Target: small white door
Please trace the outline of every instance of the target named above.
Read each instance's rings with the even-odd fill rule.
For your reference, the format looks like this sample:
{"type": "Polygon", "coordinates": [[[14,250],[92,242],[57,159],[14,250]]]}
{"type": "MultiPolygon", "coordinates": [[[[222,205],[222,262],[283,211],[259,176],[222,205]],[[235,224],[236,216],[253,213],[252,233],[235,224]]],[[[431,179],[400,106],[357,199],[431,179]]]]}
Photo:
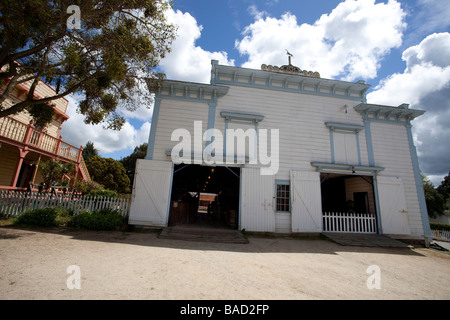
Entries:
{"type": "Polygon", "coordinates": [[[135,176],[130,209],[129,223],[133,225],[145,225],[162,227],[167,226],[168,217],[169,201],[173,166],[172,162],[164,161],[147,160],[139,159],[136,164],[135,176]]]}
{"type": "Polygon", "coordinates": [[[410,234],[410,231],[407,214],[405,197],[403,185],[401,178],[395,177],[386,177],[380,176],[376,178],[377,180],[378,193],[381,221],[381,229],[383,234],[410,234]]]}
{"type": "Polygon", "coordinates": [[[240,223],[240,229],[246,229],[247,231],[264,232],[275,232],[275,216],[273,207],[274,187],[274,176],[270,175],[261,175],[260,168],[241,168],[241,200],[240,223]]]}
{"type": "Polygon", "coordinates": [[[334,144],[334,152],[335,162],[339,164],[358,164],[358,157],[357,144],[356,140],[358,135],[351,133],[343,133],[335,132],[333,136],[334,144]]]}
{"type": "Polygon", "coordinates": [[[292,232],[322,232],[322,216],[321,199],[320,176],[320,172],[295,171],[291,171],[291,181],[292,193],[291,207],[292,221],[292,232]]]}

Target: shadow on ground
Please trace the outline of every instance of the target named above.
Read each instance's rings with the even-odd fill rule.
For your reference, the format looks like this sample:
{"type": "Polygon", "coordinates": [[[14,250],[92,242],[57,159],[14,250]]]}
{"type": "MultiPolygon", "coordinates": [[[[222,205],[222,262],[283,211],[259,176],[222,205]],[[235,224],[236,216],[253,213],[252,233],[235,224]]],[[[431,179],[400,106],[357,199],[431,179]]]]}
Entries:
{"type": "Polygon", "coordinates": [[[159,237],[161,230],[151,230],[145,229],[130,231],[101,231],[79,230],[58,227],[44,228],[10,225],[5,226],[0,226],[0,243],[2,239],[19,239],[22,237],[29,237],[40,233],[45,234],[51,234],[64,237],[69,237],[74,240],[79,241],[97,241],[107,243],[115,243],[129,245],[169,248],[187,250],[220,251],[226,251],[248,253],[300,253],[323,254],[335,255],[339,252],[376,253],[383,254],[410,255],[423,256],[409,247],[386,247],[342,245],[333,241],[321,234],[317,235],[304,236],[300,235],[288,236],[283,236],[271,234],[249,234],[245,235],[246,243],[225,243],[206,241],[196,241],[165,239],[159,237]]]}

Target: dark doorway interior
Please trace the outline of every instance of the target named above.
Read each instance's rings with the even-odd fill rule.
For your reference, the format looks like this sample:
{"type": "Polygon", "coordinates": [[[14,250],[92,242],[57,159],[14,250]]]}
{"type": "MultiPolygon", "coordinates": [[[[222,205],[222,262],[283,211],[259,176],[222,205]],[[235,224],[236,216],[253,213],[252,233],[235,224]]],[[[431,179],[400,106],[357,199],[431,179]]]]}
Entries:
{"type": "Polygon", "coordinates": [[[372,177],[367,177],[347,175],[331,174],[321,174],[321,181],[322,204],[323,212],[341,212],[367,214],[376,214],[373,186],[373,181],[372,177]]]}
{"type": "Polygon", "coordinates": [[[321,185],[322,193],[322,208],[324,212],[345,212],[347,209],[346,195],[345,188],[345,177],[341,176],[339,177],[334,177],[328,178],[323,181],[321,185]]]}
{"type": "Polygon", "coordinates": [[[22,187],[20,188],[28,187],[28,186],[32,179],[36,167],[37,166],[33,164],[25,161],[22,164],[16,185],[16,187],[22,187]]]}
{"type": "Polygon", "coordinates": [[[169,226],[184,224],[197,224],[208,225],[214,227],[225,227],[237,229],[238,225],[239,202],[240,168],[230,167],[213,167],[197,165],[189,165],[181,164],[174,167],[171,202],[169,216],[169,226]]]}
{"type": "Polygon", "coordinates": [[[354,208],[355,212],[362,213],[369,213],[369,203],[368,192],[355,192],[353,193],[354,203],[354,208]]]}

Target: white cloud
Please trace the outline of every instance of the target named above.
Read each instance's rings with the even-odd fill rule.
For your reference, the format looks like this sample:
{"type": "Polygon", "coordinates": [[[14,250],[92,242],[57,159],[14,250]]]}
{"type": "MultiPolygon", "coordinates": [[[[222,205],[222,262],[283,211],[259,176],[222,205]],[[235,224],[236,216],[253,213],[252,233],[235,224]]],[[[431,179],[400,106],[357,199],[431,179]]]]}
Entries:
{"type": "Polygon", "coordinates": [[[135,128],[128,122],[126,122],[121,131],[105,130],[102,125],[89,125],[84,123],[84,116],[76,112],[78,103],[75,97],[68,97],[69,105],[67,109],[67,113],[70,118],[63,124],[61,132],[63,140],[75,146],[83,146],[89,141],[93,142],[96,149],[102,154],[106,154],[123,150],[131,150],[135,147],[143,143],[148,141],[151,123],[147,121],[142,124],[139,128],[135,128]]]}
{"type": "Polygon", "coordinates": [[[412,108],[426,110],[426,114],[413,121],[413,131],[421,168],[423,172],[433,178],[434,185],[439,185],[441,179],[450,171],[450,149],[448,145],[450,138],[450,33],[440,33],[429,35],[420,44],[406,49],[403,54],[403,59],[406,63],[406,68],[403,73],[394,74],[385,79],[367,95],[368,102],[392,105],[398,105],[402,103],[410,103],[412,108]]]}
{"type": "Polygon", "coordinates": [[[172,52],[168,54],[165,58],[161,60],[160,64],[168,79],[205,83],[210,83],[211,60],[219,60],[219,64],[230,65],[234,65],[234,60],[229,60],[226,52],[209,52],[194,44],[201,36],[201,32],[203,27],[198,25],[196,20],[188,13],[184,13],[179,10],[175,11],[168,9],[167,14],[168,21],[178,26],[177,37],[172,46],[172,52]]]}
{"type": "Polygon", "coordinates": [[[346,0],[338,5],[330,14],[324,14],[312,25],[306,23],[299,25],[297,21],[297,17],[288,12],[278,18],[268,17],[267,13],[258,11],[256,7],[249,8],[256,21],[244,29],[244,38],[236,43],[236,48],[243,54],[248,55],[248,60],[243,67],[257,68],[263,63],[267,64],[282,65],[287,63],[284,48],[294,54],[293,63],[302,69],[318,71],[322,77],[331,78],[339,77],[344,80],[351,81],[360,78],[366,79],[375,78],[382,59],[393,48],[399,47],[402,42],[403,31],[406,26],[404,22],[405,14],[400,5],[397,1],[391,0],[386,3],[375,3],[375,0],[346,0]]]}

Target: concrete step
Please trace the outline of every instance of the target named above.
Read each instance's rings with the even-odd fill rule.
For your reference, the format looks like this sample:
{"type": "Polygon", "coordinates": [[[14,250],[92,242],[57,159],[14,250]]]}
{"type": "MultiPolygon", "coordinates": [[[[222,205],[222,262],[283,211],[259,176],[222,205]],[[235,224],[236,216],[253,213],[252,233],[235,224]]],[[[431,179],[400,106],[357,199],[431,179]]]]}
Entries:
{"type": "Polygon", "coordinates": [[[249,242],[238,230],[227,229],[211,228],[188,228],[178,227],[174,227],[168,227],[163,229],[159,236],[160,239],[171,239],[176,240],[197,241],[210,242],[223,243],[237,243],[244,244],[249,242]]]}

